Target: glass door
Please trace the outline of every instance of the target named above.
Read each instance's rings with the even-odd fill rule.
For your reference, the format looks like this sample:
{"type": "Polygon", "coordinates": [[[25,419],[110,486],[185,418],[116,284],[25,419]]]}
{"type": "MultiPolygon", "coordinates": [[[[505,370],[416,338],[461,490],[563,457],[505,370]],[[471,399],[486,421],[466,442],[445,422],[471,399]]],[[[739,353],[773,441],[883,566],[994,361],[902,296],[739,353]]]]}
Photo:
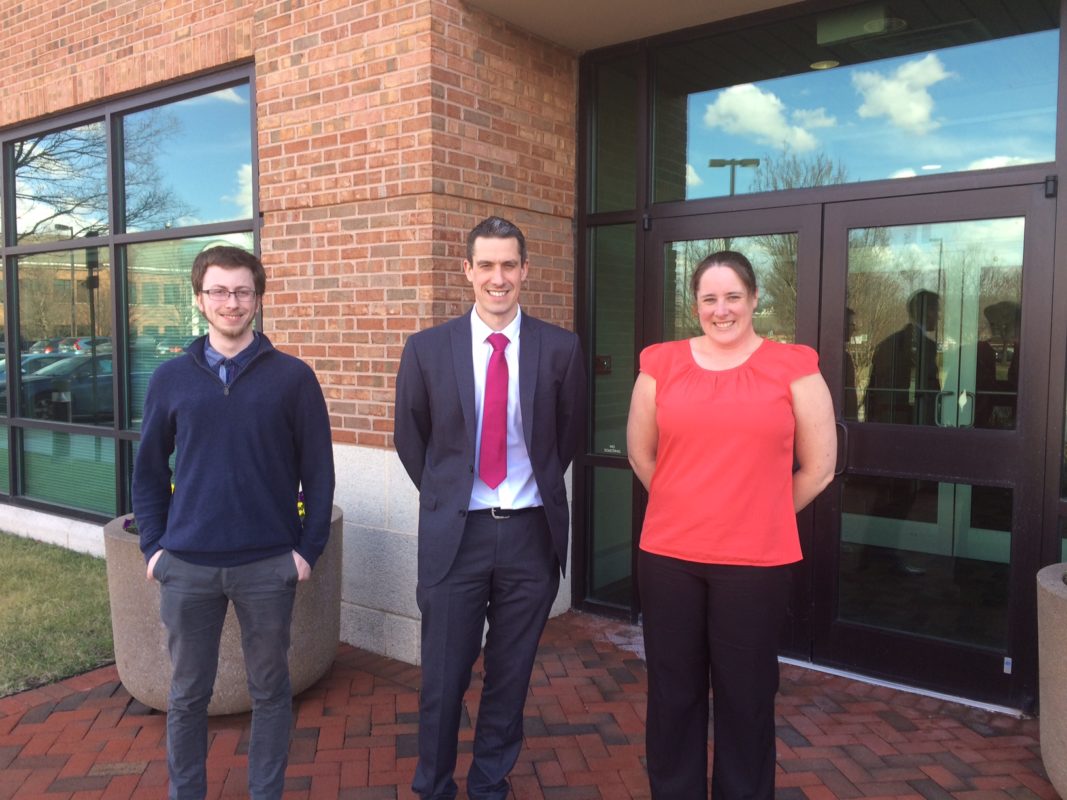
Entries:
{"type": "Polygon", "coordinates": [[[1040,451],[1047,379],[1041,362],[1049,337],[1054,203],[1037,186],[1012,189],[827,205],[824,235],[821,358],[846,435],[844,473],[817,503],[814,659],[899,680],[1016,705],[1025,702],[1036,668],[1032,661],[1031,585],[1039,557],[1041,483],[1040,460],[1022,456],[1040,451]]]}
{"type": "MultiPolygon", "coordinates": [[[[754,264],[760,296],[753,325],[762,337],[817,346],[819,291],[819,247],[822,209],[818,205],[754,212],[733,212],[678,219],[654,220],[646,260],[659,271],[652,279],[659,290],[645,294],[643,344],[688,338],[700,333],[688,284],[694,268],[705,255],[727,248],[741,252],[754,264]]],[[[811,564],[803,561],[794,571],[791,621],[783,642],[783,651],[806,658],[810,655],[811,623],[810,616],[811,564]]],[[[802,545],[810,553],[812,531],[810,510],[799,517],[802,545]]]]}

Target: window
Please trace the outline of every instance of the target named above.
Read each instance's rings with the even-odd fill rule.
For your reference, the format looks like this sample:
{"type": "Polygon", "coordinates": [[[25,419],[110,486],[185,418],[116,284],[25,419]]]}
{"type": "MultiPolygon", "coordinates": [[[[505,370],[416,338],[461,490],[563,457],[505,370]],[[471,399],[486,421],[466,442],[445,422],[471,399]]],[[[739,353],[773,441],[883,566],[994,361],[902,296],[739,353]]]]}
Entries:
{"type": "Polygon", "coordinates": [[[661,202],[1021,165],[1054,161],[1059,48],[1058,1],[1025,0],[1010,15],[989,13],[978,20],[967,6],[903,0],[894,4],[867,3],[824,11],[739,32],[729,32],[665,47],[654,55],[654,201],[661,202]]]}
{"type": "Polygon", "coordinates": [[[5,363],[17,363],[0,389],[0,413],[7,416],[0,430],[0,493],[93,515],[111,515],[128,509],[128,482],[145,389],[152,372],[161,362],[178,354],[203,330],[188,280],[192,260],[201,249],[223,242],[254,250],[255,171],[252,159],[252,68],[244,67],[137,97],[125,98],[36,126],[4,132],[0,143],[12,180],[4,183],[3,279],[16,282],[18,303],[2,316],[13,351],[5,363]]]}

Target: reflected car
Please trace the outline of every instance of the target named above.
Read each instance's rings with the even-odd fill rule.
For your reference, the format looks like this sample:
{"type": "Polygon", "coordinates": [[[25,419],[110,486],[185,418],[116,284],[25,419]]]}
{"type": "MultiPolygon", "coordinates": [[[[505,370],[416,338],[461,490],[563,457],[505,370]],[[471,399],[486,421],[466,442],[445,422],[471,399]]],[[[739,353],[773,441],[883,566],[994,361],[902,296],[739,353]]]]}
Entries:
{"type": "Polygon", "coordinates": [[[57,337],[48,339],[42,339],[35,342],[29,347],[28,352],[33,353],[51,353],[58,352],[60,342],[62,337],[57,337]]]}
{"type": "MultiPolygon", "coordinates": [[[[27,353],[21,355],[19,360],[21,376],[30,375],[51,364],[68,357],[66,353],[27,353]]],[[[0,358],[0,383],[6,383],[7,375],[7,358],[0,358]]]]}
{"type": "Polygon", "coordinates": [[[97,353],[110,353],[112,348],[112,343],[110,337],[94,337],[84,336],[82,337],[71,337],[61,341],[59,347],[60,351],[69,353],[80,354],[89,354],[95,351],[97,353]]]}
{"type": "Polygon", "coordinates": [[[183,353],[192,342],[196,340],[200,336],[180,336],[174,337],[162,337],[157,343],[156,348],[156,355],[160,357],[169,357],[183,353]]]}
{"type": "MultiPolygon", "coordinates": [[[[22,415],[36,419],[71,421],[110,422],[113,418],[112,356],[107,354],[94,356],[67,356],[22,379],[22,415]]],[[[0,406],[7,410],[7,385],[0,388],[0,406]]]]}

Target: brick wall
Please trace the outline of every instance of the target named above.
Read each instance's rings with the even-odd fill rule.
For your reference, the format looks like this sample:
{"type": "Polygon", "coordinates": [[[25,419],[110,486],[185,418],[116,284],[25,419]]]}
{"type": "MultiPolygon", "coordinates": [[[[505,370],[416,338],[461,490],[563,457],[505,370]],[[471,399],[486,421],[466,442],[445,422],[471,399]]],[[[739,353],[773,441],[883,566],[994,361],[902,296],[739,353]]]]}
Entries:
{"type": "Polygon", "coordinates": [[[575,166],[577,61],[572,55],[453,0],[322,0],[315,2],[221,0],[98,2],[44,0],[14,4],[0,32],[0,80],[7,101],[0,106],[0,128],[246,61],[255,60],[262,250],[269,277],[264,328],[276,343],[312,363],[327,394],[337,442],[381,447],[390,444],[393,376],[406,334],[464,311],[471,295],[460,270],[466,230],[490,212],[509,216],[526,231],[533,263],[523,305],[534,314],[571,327],[573,320],[575,166]]]}

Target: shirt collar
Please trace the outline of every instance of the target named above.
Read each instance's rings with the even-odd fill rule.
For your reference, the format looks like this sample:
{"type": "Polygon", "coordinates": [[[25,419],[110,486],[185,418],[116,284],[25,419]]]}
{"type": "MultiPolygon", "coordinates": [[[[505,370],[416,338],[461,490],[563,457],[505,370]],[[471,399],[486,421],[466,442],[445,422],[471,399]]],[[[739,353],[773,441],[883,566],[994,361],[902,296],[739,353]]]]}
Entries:
{"type": "MultiPolygon", "coordinates": [[[[258,331],[253,331],[254,335],[253,340],[249,345],[238,353],[230,360],[236,363],[239,368],[243,368],[255,356],[258,351],[260,343],[260,335],[258,331]]],[[[210,340],[205,338],[204,355],[208,365],[214,368],[218,366],[218,364],[227,358],[210,345],[210,340]]]]}
{"type": "MultiPolygon", "coordinates": [[[[472,341],[475,343],[484,343],[491,333],[498,332],[490,328],[479,316],[476,310],[472,309],[471,314],[471,319],[472,341]]],[[[517,309],[516,317],[503,329],[499,332],[504,334],[508,339],[510,343],[516,342],[519,336],[521,319],[521,309],[517,309]]]]}

